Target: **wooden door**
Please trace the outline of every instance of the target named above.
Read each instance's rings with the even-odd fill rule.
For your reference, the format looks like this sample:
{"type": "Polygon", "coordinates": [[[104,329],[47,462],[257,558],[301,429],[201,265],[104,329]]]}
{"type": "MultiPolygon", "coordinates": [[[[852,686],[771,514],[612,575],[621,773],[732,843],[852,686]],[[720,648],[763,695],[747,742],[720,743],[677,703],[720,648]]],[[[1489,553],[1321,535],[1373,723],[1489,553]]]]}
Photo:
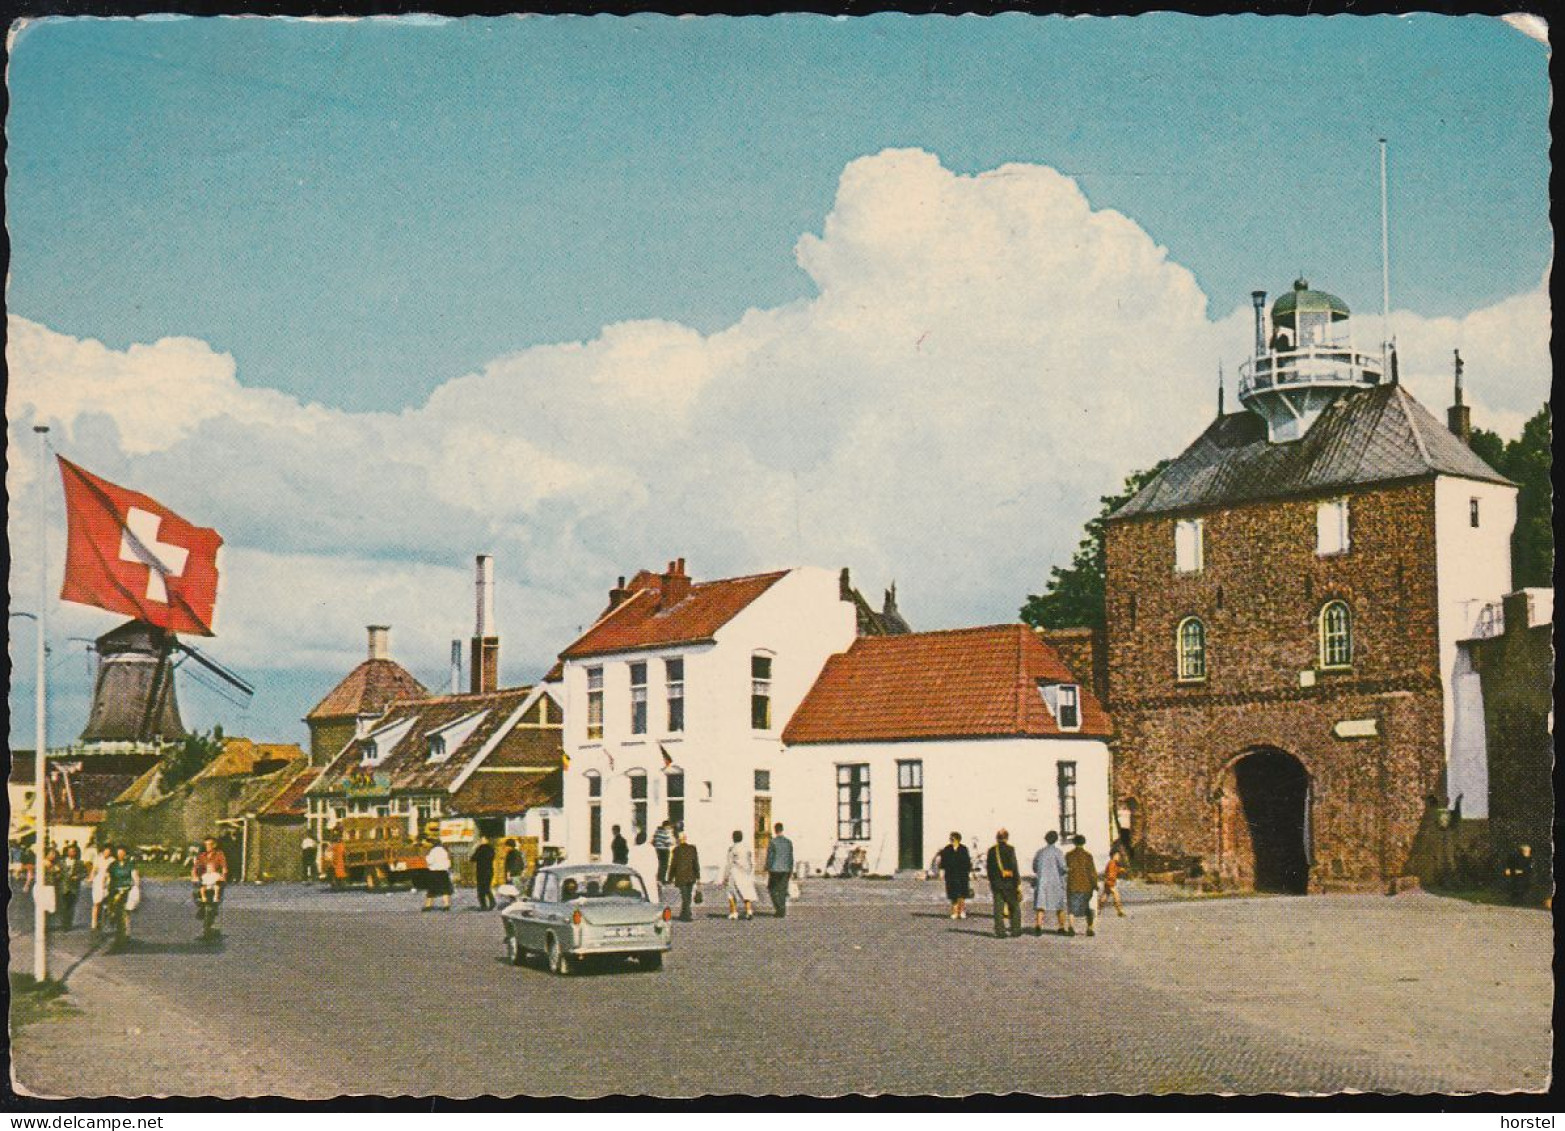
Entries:
{"type": "Polygon", "coordinates": [[[755,866],[758,871],[764,867],[766,855],[771,839],[771,798],[767,796],[757,796],[754,800],[754,825],[753,840],[755,855],[755,866]]]}

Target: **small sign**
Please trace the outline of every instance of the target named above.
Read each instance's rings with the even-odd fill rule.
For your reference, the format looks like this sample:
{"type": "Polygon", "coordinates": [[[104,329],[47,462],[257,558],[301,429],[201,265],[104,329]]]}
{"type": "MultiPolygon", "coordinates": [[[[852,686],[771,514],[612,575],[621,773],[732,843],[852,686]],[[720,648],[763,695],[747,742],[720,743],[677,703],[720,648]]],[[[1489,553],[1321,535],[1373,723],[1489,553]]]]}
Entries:
{"type": "Polygon", "coordinates": [[[1039,800],[1039,792],[1037,788],[1032,787],[1027,789],[1027,801],[1030,803],[1037,803],[1039,800]]]}
{"type": "Polygon", "coordinates": [[[1374,718],[1343,720],[1336,723],[1333,729],[1336,736],[1340,739],[1369,738],[1378,736],[1378,720],[1374,718]]]}
{"type": "Polygon", "coordinates": [[[470,818],[449,818],[440,820],[438,827],[439,841],[444,842],[460,842],[471,841],[477,837],[476,823],[470,818]]]}
{"type": "Polygon", "coordinates": [[[391,788],[390,774],[384,773],[376,773],[365,771],[355,771],[344,780],[344,794],[349,797],[371,797],[388,796],[391,788]]]}
{"type": "Polygon", "coordinates": [[[1303,688],[1309,688],[1316,686],[1316,672],[1312,669],[1307,669],[1299,671],[1299,686],[1303,688]]]}

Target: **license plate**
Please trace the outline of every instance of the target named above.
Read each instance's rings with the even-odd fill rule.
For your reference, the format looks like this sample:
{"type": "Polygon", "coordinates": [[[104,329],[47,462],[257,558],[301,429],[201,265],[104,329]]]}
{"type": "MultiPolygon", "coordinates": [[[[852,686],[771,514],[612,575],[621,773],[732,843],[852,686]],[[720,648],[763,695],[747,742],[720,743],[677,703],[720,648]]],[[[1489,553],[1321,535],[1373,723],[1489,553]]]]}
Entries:
{"type": "Polygon", "coordinates": [[[643,933],[642,928],[631,926],[629,927],[622,927],[610,928],[609,933],[610,937],[623,938],[637,936],[643,933]]]}

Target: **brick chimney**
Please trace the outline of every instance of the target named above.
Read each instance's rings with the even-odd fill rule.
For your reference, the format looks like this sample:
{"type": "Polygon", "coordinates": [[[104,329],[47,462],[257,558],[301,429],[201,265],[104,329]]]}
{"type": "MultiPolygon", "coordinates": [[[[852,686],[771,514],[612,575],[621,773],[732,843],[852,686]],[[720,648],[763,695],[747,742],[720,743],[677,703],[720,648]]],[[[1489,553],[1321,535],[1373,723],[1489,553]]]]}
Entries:
{"type": "Polygon", "coordinates": [[[492,555],[482,554],[476,557],[476,607],[475,630],[471,643],[470,690],[474,693],[492,692],[497,689],[499,640],[495,633],[493,563],[492,555]]]}
{"type": "Polygon", "coordinates": [[[390,626],[380,625],[371,625],[367,627],[368,643],[368,658],[374,660],[389,659],[389,638],[390,626]]]}
{"type": "Polygon", "coordinates": [[[661,577],[659,600],[659,612],[669,608],[688,597],[691,587],[691,581],[685,571],[685,559],[679,558],[669,563],[666,571],[661,577]]]}
{"type": "Polygon", "coordinates": [[[621,605],[632,595],[633,591],[626,587],[626,579],[622,574],[618,579],[616,587],[610,589],[608,610],[612,611],[621,605]]]}
{"type": "Polygon", "coordinates": [[[1448,429],[1465,444],[1471,445],[1471,409],[1464,404],[1463,375],[1464,366],[1459,350],[1454,350],[1454,401],[1448,410],[1448,429]]]}

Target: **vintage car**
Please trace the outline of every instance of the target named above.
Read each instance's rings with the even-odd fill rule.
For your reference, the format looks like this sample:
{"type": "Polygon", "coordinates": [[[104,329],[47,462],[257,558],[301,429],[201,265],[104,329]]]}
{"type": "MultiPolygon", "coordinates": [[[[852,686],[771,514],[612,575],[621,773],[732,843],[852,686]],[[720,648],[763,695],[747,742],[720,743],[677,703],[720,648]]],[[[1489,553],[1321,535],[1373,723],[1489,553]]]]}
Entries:
{"type": "MultiPolygon", "coordinates": [[[[672,945],[671,913],[667,907],[650,899],[639,873],[623,865],[564,865],[541,868],[533,877],[526,891],[519,893],[501,912],[506,953],[513,964],[524,965],[532,954],[544,956],[550,970],[560,975],[572,973],[586,959],[602,956],[631,957],[644,969],[657,970],[672,945]]],[[[504,897],[512,894],[503,888],[498,892],[504,897]]]]}

